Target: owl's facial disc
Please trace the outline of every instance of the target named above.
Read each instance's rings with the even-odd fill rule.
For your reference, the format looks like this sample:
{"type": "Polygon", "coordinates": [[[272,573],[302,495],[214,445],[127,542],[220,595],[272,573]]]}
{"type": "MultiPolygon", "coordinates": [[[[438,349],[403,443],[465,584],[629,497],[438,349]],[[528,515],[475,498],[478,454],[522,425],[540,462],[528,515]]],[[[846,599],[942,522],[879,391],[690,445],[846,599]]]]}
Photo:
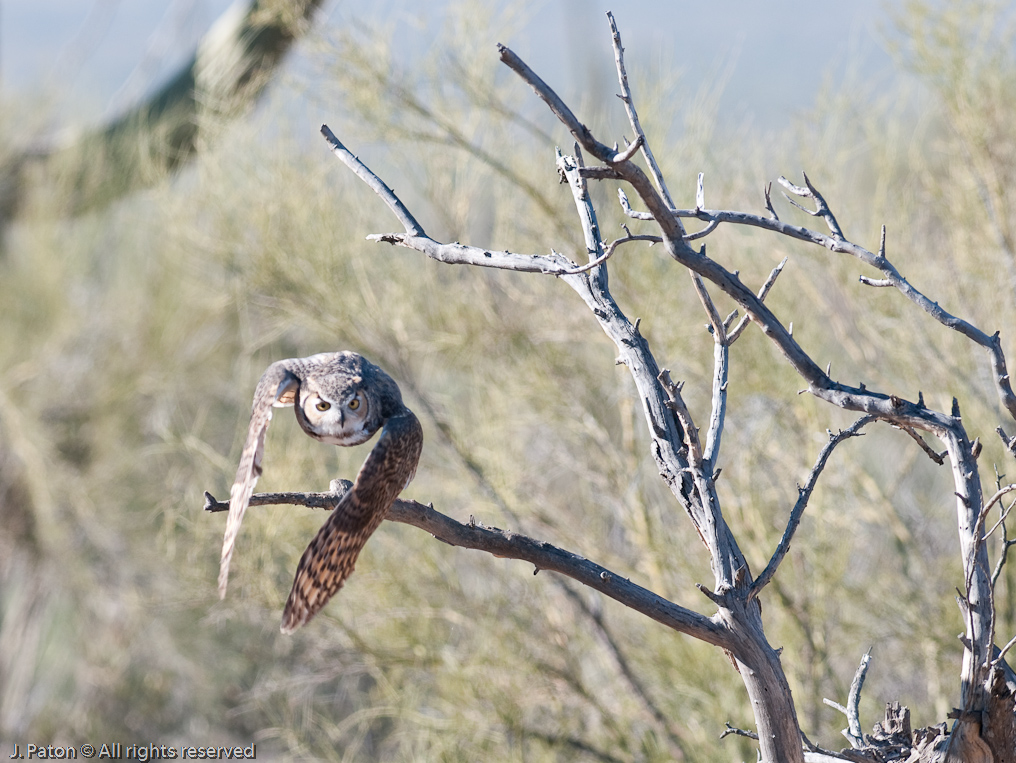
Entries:
{"type": "Polygon", "coordinates": [[[303,416],[308,426],[308,433],[323,441],[339,445],[353,445],[365,441],[372,433],[366,431],[364,427],[369,407],[367,399],[362,390],[358,390],[340,400],[330,399],[325,393],[317,391],[309,391],[301,402],[303,416]]]}

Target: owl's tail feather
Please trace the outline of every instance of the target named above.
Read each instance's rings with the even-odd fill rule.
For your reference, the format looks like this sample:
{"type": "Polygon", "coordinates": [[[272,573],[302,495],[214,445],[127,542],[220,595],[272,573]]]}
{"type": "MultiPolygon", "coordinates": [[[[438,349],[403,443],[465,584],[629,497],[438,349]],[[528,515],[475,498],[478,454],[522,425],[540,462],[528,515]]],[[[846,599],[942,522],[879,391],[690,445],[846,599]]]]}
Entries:
{"type": "Polygon", "coordinates": [[[415,415],[405,407],[401,413],[388,419],[377,443],[366,459],[350,489],[343,497],[301,557],[291,591],[285,607],[281,631],[287,634],[309,621],[341,587],[354,570],[355,562],[367,541],[381,523],[396,498],[413,477],[422,449],[422,429],[415,415]]]}
{"type": "Polygon", "coordinates": [[[283,633],[290,634],[311,619],[343,585],[346,579],[352,574],[359,554],[379,523],[354,529],[336,527],[342,524],[343,501],[339,505],[305,551],[298,566],[298,571],[284,611],[281,629],[283,633]]]}

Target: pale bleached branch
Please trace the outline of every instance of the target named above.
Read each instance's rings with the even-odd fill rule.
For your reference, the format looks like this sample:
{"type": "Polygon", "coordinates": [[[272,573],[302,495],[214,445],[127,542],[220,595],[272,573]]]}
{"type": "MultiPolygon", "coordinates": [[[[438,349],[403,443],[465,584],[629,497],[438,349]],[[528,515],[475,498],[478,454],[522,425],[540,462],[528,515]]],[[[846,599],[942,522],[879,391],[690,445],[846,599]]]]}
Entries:
{"type": "MultiPolygon", "coordinates": [[[[417,250],[436,260],[448,264],[460,264],[558,276],[573,275],[585,272],[606,260],[614,251],[605,252],[599,262],[578,266],[563,255],[553,252],[548,255],[526,254],[494,250],[454,243],[441,243],[427,236],[422,227],[397,195],[357,157],[344,146],[327,126],[323,124],[321,131],[334,154],[381,198],[406,229],[406,233],[371,234],[368,239],[417,250]]],[[[629,240],[660,241],[659,237],[630,236],[615,243],[624,243],[629,240]]]]}
{"type": "Polygon", "coordinates": [[[408,236],[413,237],[422,237],[426,235],[423,228],[393,191],[357,157],[342,144],[327,125],[322,125],[320,131],[334,153],[344,164],[376,193],[396,216],[404,227],[408,236]]]}
{"type": "Polygon", "coordinates": [[[835,701],[828,698],[823,698],[823,703],[828,706],[839,711],[845,716],[848,714],[847,708],[843,705],[835,701]]]}
{"type": "Polygon", "coordinates": [[[806,173],[801,172],[807,187],[802,188],[791,183],[784,176],[778,177],[778,182],[797,196],[804,198],[809,198],[815,202],[816,207],[814,211],[808,209],[797,203],[784,194],[792,204],[810,215],[823,218],[835,239],[844,239],[842,231],[831,210],[823,197],[811,183],[806,173]]]}
{"type": "Polygon", "coordinates": [[[714,360],[712,384],[712,404],[703,457],[711,473],[710,478],[715,480],[717,476],[716,468],[725,420],[729,366],[729,343],[725,336],[720,341],[714,333],[714,360]]]}
{"type": "Polygon", "coordinates": [[[697,273],[691,272],[693,285],[710,321],[709,327],[714,343],[714,366],[711,401],[711,411],[703,458],[707,478],[711,481],[715,479],[715,467],[719,452],[726,410],[729,359],[729,342],[726,332],[726,321],[720,318],[718,311],[701,278],[697,273]]]}
{"type": "Polygon", "coordinates": [[[651,221],[654,219],[651,213],[637,211],[632,208],[628,198],[623,189],[619,188],[618,191],[619,201],[623,211],[629,218],[647,221],[651,221]]]}
{"type": "Polygon", "coordinates": [[[675,206],[658,165],[652,152],[640,123],[632,96],[625,67],[621,39],[613,14],[608,11],[607,16],[611,31],[615,61],[621,92],[619,96],[623,103],[631,125],[636,137],[636,143],[641,142],[641,149],[657,188],[667,205],[672,208],[675,206]]]}
{"type": "Polygon", "coordinates": [[[366,239],[400,246],[422,252],[432,259],[448,264],[469,265],[521,272],[560,276],[568,275],[580,267],[562,255],[554,253],[547,255],[524,254],[507,251],[501,251],[455,243],[441,243],[424,235],[418,236],[396,233],[370,234],[366,239]]]}
{"type": "Polygon", "coordinates": [[[865,745],[865,740],[859,717],[859,704],[861,691],[871,659],[871,648],[863,656],[852,680],[848,696],[847,707],[833,700],[824,697],[822,703],[839,711],[847,718],[848,729],[841,731],[853,749],[857,749],[865,745]]]}
{"type": "Polygon", "coordinates": [[[829,751],[822,752],[810,751],[804,752],[804,759],[805,763],[840,763],[845,760],[850,761],[852,759],[840,754],[834,754],[829,751]]]}
{"type": "Polygon", "coordinates": [[[995,657],[994,662],[997,663],[1003,660],[1006,653],[1014,646],[1016,646],[1016,635],[1010,641],[1005,644],[1005,646],[1000,649],[997,656],[995,657]]]}
{"type": "Polygon", "coordinates": [[[627,162],[637,153],[640,148],[645,148],[645,136],[641,133],[636,136],[636,140],[627,146],[625,150],[617,153],[613,158],[612,163],[627,162]]]}
{"type": "Polygon", "coordinates": [[[871,660],[871,647],[862,657],[852,680],[848,696],[847,709],[848,728],[849,732],[848,739],[853,747],[857,748],[863,746],[865,742],[859,715],[859,705],[861,692],[871,660]]]}

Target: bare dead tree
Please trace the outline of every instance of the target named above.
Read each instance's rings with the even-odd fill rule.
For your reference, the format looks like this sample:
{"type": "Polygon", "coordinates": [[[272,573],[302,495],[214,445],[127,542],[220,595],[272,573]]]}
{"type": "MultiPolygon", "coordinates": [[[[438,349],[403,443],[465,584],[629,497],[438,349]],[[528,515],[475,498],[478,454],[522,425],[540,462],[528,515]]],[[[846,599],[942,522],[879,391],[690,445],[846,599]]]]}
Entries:
{"type": "MultiPolygon", "coordinates": [[[[676,209],[640,124],[624,66],[624,51],[613,17],[608,13],[622,98],[635,139],[623,149],[600,142],[551,88],[508,48],[499,45],[500,59],[535,91],[576,140],[573,155],[556,154],[557,171],[571,191],[585,244],[585,264],[559,253],[524,254],[433,240],[393,191],[323,126],[322,131],[334,154],[377,193],[402,224],[405,232],[371,235],[373,240],[416,250],[440,262],[557,276],[577,293],[618,349],[617,363],[626,365],[636,385],[649,430],[649,447],[662,477],[689,518],[710,556],[714,584],[698,587],[716,609],[711,616],[677,605],[628,580],[626,576],[547,543],[484,525],[472,517],[464,524],[413,501],[397,501],[388,518],[419,527],[446,543],[523,561],[567,576],[679,632],[722,648],[730,657],[744,682],[755,718],[757,732],[727,731],[756,737],[764,761],[895,760],[1013,761],[1016,751],[1013,673],[1004,659],[1016,639],[996,648],[992,571],[986,543],[998,526],[1003,526],[1003,563],[1010,544],[1002,519],[986,533],[987,514],[1015,485],[1004,486],[986,500],[976,465],[981,443],[968,437],[956,400],[948,413],[928,408],[921,393],[916,401],[836,380],[816,363],[764,301],[783,268],[781,262],[756,294],[738,275],[690,243],[708,236],[721,224],[751,226],[853,257],[878,272],[878,278],[861,275],[862,285],[894,288],[934,319],[984,348],[1001,404],[1016,421],[1016,404],[998,331],[991,335],[946,311],[911,285],[886,257],[885,228],[876,253],[846,239],[828,203],[805,175],[803,187],[779,177],[789,203],[824,222],[827,233],[781,222],[766,187],[767,216],[706,208],[701,174],[694,209],[676,209]],[[953,478],[960,554],[964,575],[960,601],[965,627],[959,708],[951,725],[911,732],[908,712],[894,705],[872,736],[862,733],[857,708],[867,662],[857,674],[846,709],[851,749],[836,754],[814,746],[803,737],[780,655],[767,641],[758,599],[785,559],[814,489],[835,448],[878,421],[905,431],[936,464],[948,460],[953,478]],[[756,326],[804,381],[803,391],[839,408],[862,414],[850,427],[829,435],[788,516],[785,531],[763,571],[755,578],[723,514],[716,488],[726,410],[729,350],[750,323],[756,326]],[[683,387],[658,363],[647,341],[614,301],[608,285],[608,259],[625,243],[647,240],[660,243],[675,262],[687,270],[707,316],[714,343],[711,414],[703,438],[682,396],[683,387]],[[626,235],[608,243],[603,238],[586,184],[591,180],[619,181],[632,189],[646,211],[635,211],[623,189],[618,195],[628,217],[656,224],[654,235],[626,235]],[[744,314],[721,317],[709,292],[714,287],[727,294],[744,314]],[[920,435],[926,432],[944,444],[940,455],[920,435]],[[689,234],[683,220],[704,221],[704,229],[689,234]],[[648,173],[634,160],[641,154],[648,173]],[[598,162],[586,167],[586,153],[598,162]]],[[[329,492],[255,495],[250,505],[283,503],[332,508],[349,484],[336,480],[329,492]]],[[[206,509],[219,512],[227,506],[206,493],[206,509]]],[[[1016,453],[1016,439],[998,430],[1008,449],[1016,453]]]]}

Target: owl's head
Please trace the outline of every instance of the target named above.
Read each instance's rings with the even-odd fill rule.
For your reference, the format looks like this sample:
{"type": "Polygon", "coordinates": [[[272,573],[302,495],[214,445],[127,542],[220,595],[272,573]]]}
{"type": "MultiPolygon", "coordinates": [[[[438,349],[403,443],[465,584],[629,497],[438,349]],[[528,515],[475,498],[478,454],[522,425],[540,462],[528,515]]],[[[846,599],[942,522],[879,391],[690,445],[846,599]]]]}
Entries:
{"type": "Polygon", "coordinates": [[[279,383],[275,396],[275,406],[294,405],[299,423],[307,434],[323,442],[345,446],[357,445],[369,439],[402,404],[398,388],[388,375],[356,353],[344,352],[322,354],[303,359],[288,368],[285,378],[279,383]]]}

